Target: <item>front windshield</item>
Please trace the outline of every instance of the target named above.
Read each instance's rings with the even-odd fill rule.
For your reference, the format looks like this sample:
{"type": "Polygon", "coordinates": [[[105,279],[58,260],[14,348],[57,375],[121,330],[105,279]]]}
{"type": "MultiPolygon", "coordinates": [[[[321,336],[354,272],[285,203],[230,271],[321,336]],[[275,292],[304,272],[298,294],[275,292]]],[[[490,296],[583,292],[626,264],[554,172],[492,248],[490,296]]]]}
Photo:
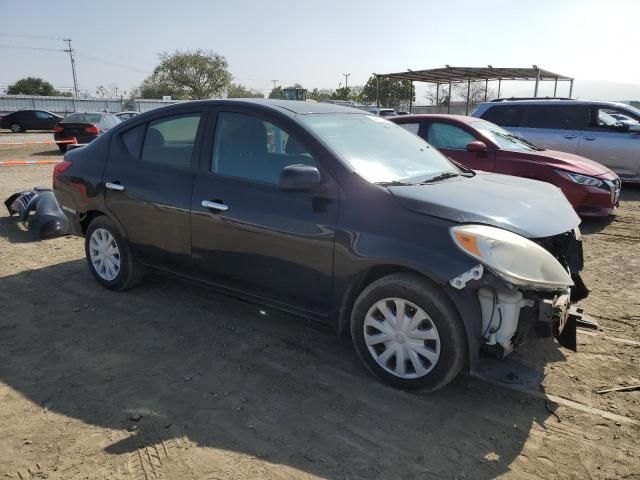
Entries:
{"type": "Polygon", "coordinates": [[[530,152],[544,150],[540,147],[538,147],[533,144],[490,122],[484,121],[473,121],[471,125],[495,143],[500,149],[510,151],[530,152]]]}
{"type": "Polygon", "coordinates": [[[360,176],[372,183],[391,183],[395,182],[418,183],[443,174],[457,175],[461,172],[443,155],[420,138],[397,125],[382,118],[372,115],[335,113],[302,115],[298,117],[349,166],[360,176]]]}

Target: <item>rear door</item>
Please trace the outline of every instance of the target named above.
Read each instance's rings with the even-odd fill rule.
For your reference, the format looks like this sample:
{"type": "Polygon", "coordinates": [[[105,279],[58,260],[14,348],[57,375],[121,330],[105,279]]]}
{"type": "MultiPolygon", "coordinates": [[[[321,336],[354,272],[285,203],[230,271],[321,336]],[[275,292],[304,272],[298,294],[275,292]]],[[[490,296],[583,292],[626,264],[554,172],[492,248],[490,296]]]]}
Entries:
{"type": "Polygon", "coordinates": [[[212,127],[206,143],[210,150],[203,150],[202,170],[196,176],[192,199],[192,248],[193,264],[201,278],[226,287],[310,312],[325,315],[331,304],[335,228],[338,212],[338,186],[322,164],[322,157],[307,134],[293,123],[251,110],[226,108],[217,112],[215,135],[212,127]],[[279,177],[284,166],[302,164],[316,166],[320,171],[323,181],[322,185],[305,192],[285,192],[278,188],[279,177]],[[212,202],[217,208],[204,206],[202,202],[212,202]]]}
{"type": "MultiPolygon", "coordinates": [[[[629,132],[627,126],[613,123],[613,118],[607,115],[608,112],[617,110],[607,105],[590,107],[590,118],[588,126],[580,132],[579,154],[602,164],[608,167],[619,175],[623,179],[634,179],[640,175],[640,134],[629,132]]],[[[618,113],[625,114],[624,110],[618,113]]]]}
{"type": "Polygon", "coordinates": [[[112,137],[109,158],[103,179],[105,186],[105,205],[120,223],[137,254],[143,263],[178,272],[186,270],[190,260],[191,249],[190,234],[190,206],[194,175],[194,164],[198,156],[206,109],[202,107],[198,109],[190,109],[162,116],[120,132],[112,137]]]}
{"type": "Polygon", "coordinates": [[[495,170],[495,153],[492,148],[484,152],[471,152],[467,150],[467,145],[474,141],[483,141],[472,132],[458,125],[446,122],[432,121],[422,121],[420,126],[419,135],[433,146],[437,148],[445,155],[471,169],[491,172],[495,170]]]}
{"type": "Polygon", "coordinates": [[[586,106],[578,104],[574,105],[566,104],[539,104],[528,104],[524,106],[519,126],[508,128],[520,136],[546,149],[557,150],[577,154],[578,148],[580,131],[584,129],[588,123],[588,110],[586,106]]]}

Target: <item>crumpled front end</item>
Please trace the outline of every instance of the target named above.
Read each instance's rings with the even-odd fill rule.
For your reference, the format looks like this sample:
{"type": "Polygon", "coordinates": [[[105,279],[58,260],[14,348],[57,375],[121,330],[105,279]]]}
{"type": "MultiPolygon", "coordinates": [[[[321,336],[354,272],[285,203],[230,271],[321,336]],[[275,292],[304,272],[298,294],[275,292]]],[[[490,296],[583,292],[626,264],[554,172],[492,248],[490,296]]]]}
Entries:
{"type": "MultiPolygon", "coordinates": [[[[482,323],[480,331],[480,341],[483,349],[502,357],[510,353],[519,345],[532,338],[542,338],[555,336],[560,344],[572,350],[576,350],[576,318],[571,311],[572,303],[585,298],[589,292],[580,276],[583,266],[583,254],[579,230],[577,228],[571,231],[549,237],[530,240],[549,252],[567,274],[566,285],[550,285],[511,281],[509,277],[489,266],[481,264],[453,279],[449,282],[452,287],[459,290],[469,288],[473,289],[480,307],[482,323]]],[[[527,262],[528,258],[522,257],[519,262],[527,262]]]]}

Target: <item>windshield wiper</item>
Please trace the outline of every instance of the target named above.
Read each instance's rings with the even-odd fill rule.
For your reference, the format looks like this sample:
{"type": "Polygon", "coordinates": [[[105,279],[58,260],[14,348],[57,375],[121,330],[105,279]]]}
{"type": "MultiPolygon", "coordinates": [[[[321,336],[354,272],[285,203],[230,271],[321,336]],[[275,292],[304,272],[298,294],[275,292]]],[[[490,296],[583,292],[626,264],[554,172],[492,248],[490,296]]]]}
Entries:
{"type": "Polygon", "coordinates": [[[422,184],[420,185],[425,184],[432,183],[440,181],[446,179],[456,177],[461,175],[462,174],[451,172],[443,172],[443,173],[427,179],[419,183],[422,184]]]}
{"type": "Polygon", "coordinates": [[[510,134],[510,136],[524,143],[529,146],[535,150],[539,151],[543,151],[545,149],[529,141],[522,137],[515,135],[510,134]]]}
{"type": "Polygon", "coordinates": [[[375,185],[384,186],[382,187],[397,186],[410,186],[415,185],[411,183],[394,180],[395,181],[386,181],[374,182],[375,185]]]}

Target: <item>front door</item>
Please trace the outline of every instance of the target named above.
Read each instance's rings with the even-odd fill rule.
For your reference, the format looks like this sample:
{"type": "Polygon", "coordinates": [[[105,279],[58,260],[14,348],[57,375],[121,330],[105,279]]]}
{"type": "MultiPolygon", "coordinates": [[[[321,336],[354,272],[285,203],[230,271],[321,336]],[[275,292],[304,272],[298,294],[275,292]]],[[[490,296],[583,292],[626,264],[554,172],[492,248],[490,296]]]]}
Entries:
{"type": "Polygon", "coordinates": [[[419,133],[420,136],[433,146],[439,149],[444,155],[449,157],[465,166],[474,170],[479,170],[491,172],[495,170],[495,153],[492,149],[482,152],[467,151],[467,145],[474,141],[482,141],[469,131],[459,126],[444,122],[432,121],[430,122],[421,122],[419,133]]]}
{"type": "Polygon", "coordinates": [[[192,254],[194,266],[202,278],[231,289],[319,314],[327,313],[331,304],[334,240],[338,209],[338,186],[322,166],[320,156],[293,131],[276,119],[259,116],[249,111],[228,111],[217,113],[215,136],[211,131],[209,151],[203,149],[207,158],[201,163],[203,170],[196,175],[192,199],[192,254]],[[323,184],[309,192],[285,192],[278,188],[279,177],[283,167],[295,164],[314,165],[320,170],[323,184]]]}
{"type": "Polygon", "coordinates": [[[138,257],[143,263],[179,272],[185,270],[190,261],[190,206],[195,170],[193,166],[198,157],[204,110],[195,110],[161,117],[138,125],[112,136],[109,159],[103,179],[105,186],[105,205],[119,222],[138,257]]]}
{"type": "Polygon", "coordinates": [[[619,175],[622,180],[629,179],[636,179],[640,174],[640,134],[628,131],[628,126],[619,124],[616,119],[612,117],[606,112],[617,111],[608,105],[600,108],[596,107],[591,108],[589,127],[580,132],[579,154],[585,157],[605,165],[619,175]]]}

